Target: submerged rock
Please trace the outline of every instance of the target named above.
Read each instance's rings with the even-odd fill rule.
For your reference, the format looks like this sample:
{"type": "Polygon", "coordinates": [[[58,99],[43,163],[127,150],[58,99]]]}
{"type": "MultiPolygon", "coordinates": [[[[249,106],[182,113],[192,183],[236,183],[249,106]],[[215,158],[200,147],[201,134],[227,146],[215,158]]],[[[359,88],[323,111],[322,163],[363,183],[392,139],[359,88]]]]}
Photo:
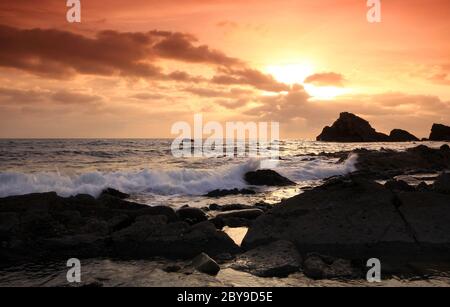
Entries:
{"type": "Polygon", "coordinates": [[[286,186],[295,185],[296,183],[282,176],[276,172],[272,170],[259,170],[246,173],[244,177],[245,180],[248,184],[258,186],[286,186]]]}
{"type": "Polygon", "coordinates": [[[253,195],[257,193],[253,190],[247,189],[239,189],[235,188],[235,189],[228,190],[224,189],[222,190],[220,189],[214,190],[210,192],[205,195],[207,197],[222,197],[232,195],[253,195]]]}
{"type": "Polygon", "coordinates": [[[120,199],[126,199],[130,197],[130,195],[117,190],[111,188],[107,188],[101,192],[100,197],[106,195],[107,195],[119,198],[120,199]]]}
{"type": "Polygon", "coordinates": [[[431,141],[450,141],[450,127],[440,124],[433,124],[431,131],[431,133],[429,139],[431,141]]]}
{"type": "Polygon", "coordinates": [[[238,270],[248,272],[254,275],[262,277],[285,277],[294,272],[298,272],[301,266],[301,257],[296,248],[295,245],[288,241],[278,241],[273,243],[255,248],[240,255],[236,259],[235,263],[232,264],[231,268],[238,270]]]}

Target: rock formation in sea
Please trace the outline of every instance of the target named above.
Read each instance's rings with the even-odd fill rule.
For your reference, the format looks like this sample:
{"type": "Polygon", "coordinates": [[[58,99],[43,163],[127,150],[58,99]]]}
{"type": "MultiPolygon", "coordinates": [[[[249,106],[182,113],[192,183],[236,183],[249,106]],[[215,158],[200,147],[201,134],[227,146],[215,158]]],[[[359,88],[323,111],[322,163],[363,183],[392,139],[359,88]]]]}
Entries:
{"type": "Polygon", "coordinates": [[[431,132],[429,139],[431,141],[450,141],[450,127],[440,124],[433,124],[431,132]]]}
{"type": "Polygon", "coordinates": [[[407,131],[400,129],[395,129],[391,131],[389,137],[389,141],[396,142],[402,142],[419,141],[419,139],[418,138],[407,131]]]}
{"type": "Polygon", "coordinates": [[[338,119],[333,124],[331,127],[327,126],[323,129],[322,133],[317,137],[317,141],[334,142],[396,142],[419,141],[419,139],[407,131],[400,129],[396,129],[392,130],[389,136],[383,133],[377,131],[372,127],[368,121],[351,113],[343,112],[338,119]]]}

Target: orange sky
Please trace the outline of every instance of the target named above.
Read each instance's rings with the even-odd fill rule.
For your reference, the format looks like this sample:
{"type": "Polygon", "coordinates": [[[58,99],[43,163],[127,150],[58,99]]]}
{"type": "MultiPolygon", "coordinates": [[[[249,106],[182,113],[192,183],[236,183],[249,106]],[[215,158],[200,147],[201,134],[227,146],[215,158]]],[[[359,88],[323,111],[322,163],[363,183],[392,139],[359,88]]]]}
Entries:
{"type": "Polygon", "coordinates": [[[406,129],[420,137],[427,137],[433,122],[450,125],[450,2],[446,0],[382,0],[382,23],[371,24],[366,21],[366,0],[245,0],[82,0],[82,24],[68,24],[65,18],[66,9],[64,0],[0,0],[0,137],[171,137],[170,128],[177,121],[191,121],[194,113],[202,113],[205,120],[230,121],[280,121],[281,137],[312,139],[319,134],[323,126],[332,123],[341,111],[353,112],[369,120],[378,131],[387,132],[394,128],[406,129]]]}

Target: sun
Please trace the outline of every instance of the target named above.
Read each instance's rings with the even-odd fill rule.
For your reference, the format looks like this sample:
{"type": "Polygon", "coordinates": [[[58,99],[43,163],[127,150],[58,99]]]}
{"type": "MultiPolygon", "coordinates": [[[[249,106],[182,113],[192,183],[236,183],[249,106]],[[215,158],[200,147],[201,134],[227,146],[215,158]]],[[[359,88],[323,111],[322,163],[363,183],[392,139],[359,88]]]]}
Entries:
{"type": "Polygon", "coordinates": [[[277,65],[270,65],[265,68],[265,71],[273,76],[278,81],[290,85],[297,84],[301,84],[313,100],[332,100],[339,96],[349,93],[350,89],[341,87],[331,86],[320,86],[304,83],[304,80],[309,76],[317,72],[317,71],[312,63],[305,61],[306,62],[277,65]]]}
{"type": "Polygon", "coordinates": [[[307,62],[301,63],[296,63],[280,65],[271,65],[266,67],[266,72],[272,75],[277,81],[288,84],[292,85],[293,84],[302,84],[306,77],[307,77],[314,73],[314,67],[311,63],[307,62]]]}

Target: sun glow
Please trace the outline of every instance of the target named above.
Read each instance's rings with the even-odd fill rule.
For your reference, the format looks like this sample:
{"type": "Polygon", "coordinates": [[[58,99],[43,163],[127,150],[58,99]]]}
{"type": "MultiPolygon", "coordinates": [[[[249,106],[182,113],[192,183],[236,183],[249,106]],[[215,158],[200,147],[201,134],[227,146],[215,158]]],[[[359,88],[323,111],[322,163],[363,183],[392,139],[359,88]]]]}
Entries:
{"type": "Polygon", "coordinates": [[[304,87],[306,92],[315,100],[332,100],[339,96],[346,94],[351,91],[347,88],[332,86],[319,86],[311,84],[305,84],[304,80],[309,76],[317,72],[314,67],[310,62],[303,62],[303,63],[276,65],[271,65],[266,67],[266,72],[270,74],[278,81],[289,85],[300,84],[304,87]]]}
{"type": "Polygon", "coordinates": [[[303,86],[308,94],[311,95],[314,100],[330,100],[334,99],[339,96],[346,94],[350,92],[350,90],[346,88],[331,86],[317,86],[309,84],[304,84],[303,86]]]}
{"type": "Polygon", "coordinates": [[[265,70],[274,77],[277,81],[282,82],[288,84],[303,84],[303,82],[306,78],[314,73],[314,66],[310,63],[307,62],[303,63],[291,64],[277,65],[273,65],[267,66],[265,70]]]}

